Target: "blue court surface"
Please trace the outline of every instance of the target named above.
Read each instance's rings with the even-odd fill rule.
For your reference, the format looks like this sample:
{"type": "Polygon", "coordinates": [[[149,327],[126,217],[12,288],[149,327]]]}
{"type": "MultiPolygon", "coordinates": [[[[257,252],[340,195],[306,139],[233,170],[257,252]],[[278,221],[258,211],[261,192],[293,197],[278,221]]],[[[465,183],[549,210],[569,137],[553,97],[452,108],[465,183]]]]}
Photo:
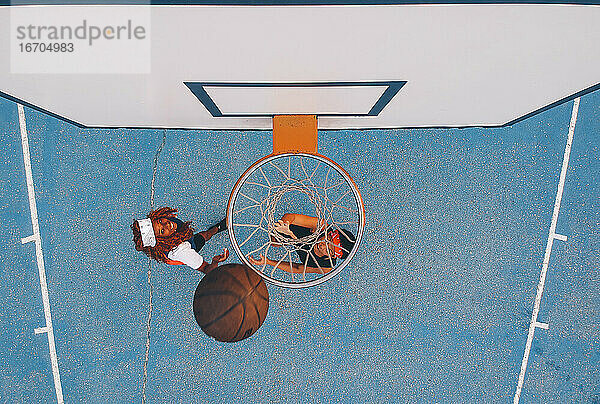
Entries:
{"type": "MultiPolygon", "coordinates": [[[[351,264],[332,280],[312,288],[293,290],[269,286],[270,306],[266,322],[252,338],[231,344],[217,342],[201,332],[192,313],[193,293],[202,275],[188,268],[154,263],[133,248],[130,223],[149,212],[155,155],[154,205],[179,207],[179,216],[201,230],[222,218],[233,184],[249,165],[272,150],[270,131],[217,131],[81,129],[28,108],[24,109],[44,264],[58,367],[53,370],[46,326],[35,242],[21,240],[32,235],[31,201],[27,189],[23,147],[17,104],[0,99],[1,154],[0,195],[2,229],[0,287],[0,401],[10,403],[56,402],[58,385],[66,402],[94,403],[169,402],[378,403],[398,402],[473,403],[512,402],[516,394],[545,254],[550,253],[546,277],[519,402],[600,403],[600,390],[600,92],[581,97],[553,242],[548,251],[548,240],[573,109],[573,100],[506,128],[484,129],[325,131],[319,133],[319,152],[337,161],[355,179],[365,202],[367,220],[363,244],[351,264]],[[144,391],[144,366],[151,285],[152,297],[147,383],[144,391]]],[[[225,231],[212,238],[202,252],[207,259],[231,244],[225,231]]],[[[241,262],[233,253],[227,262],[241,262]]]]}

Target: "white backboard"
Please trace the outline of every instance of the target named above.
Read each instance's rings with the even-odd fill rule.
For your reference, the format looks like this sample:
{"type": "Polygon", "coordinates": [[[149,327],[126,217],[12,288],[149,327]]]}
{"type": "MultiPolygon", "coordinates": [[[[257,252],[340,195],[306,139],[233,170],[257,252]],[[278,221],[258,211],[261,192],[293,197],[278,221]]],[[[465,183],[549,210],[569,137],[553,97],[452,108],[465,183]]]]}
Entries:
{"type": "Polygon", "coordinates": [[[16,6],[0,8],[0,24],[10,34],[0,36],[0,53],[11,56],[0,61],[0,95],[85,127],[190,128],[195,129],[271,129],[271,114],[318,114],[320,129],[498,126],[506,125],[598,87],[600,80],[600,7],[581,5],[479,5],[274,6],[16,6]],[[84,20],[114,36],[117,26],[143,27],[144,38],[96,39],[90,46],[88,38],[54,41],[74,44],[74,52],[26,52],[19,48],[33,39],[19,37],[19,27],[36,24],[79,27],[84,20]]]}

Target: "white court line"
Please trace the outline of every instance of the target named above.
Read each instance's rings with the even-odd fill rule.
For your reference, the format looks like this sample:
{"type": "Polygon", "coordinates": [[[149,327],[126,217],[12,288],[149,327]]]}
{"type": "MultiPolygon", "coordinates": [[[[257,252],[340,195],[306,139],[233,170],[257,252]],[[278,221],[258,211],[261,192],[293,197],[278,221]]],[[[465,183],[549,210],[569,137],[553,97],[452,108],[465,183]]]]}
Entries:
{"type": "Polygon", "coordinates": [[[555,233],[562,197],[566,176],[577,116],[579,106],[580,98],[576,98],[574,101],[569,129],[567,142],[564,153],[562,167],[554,207],[551,224],[548,237],[546,249],[542,265],[542,268],[530,324],[528,334],[524,355],[522,361],[516,392],[513,400],[514,404],[518,404],[522,390],[532,343],[536,327],[548,329],[548,324],[537,322],[544,287],[553,243],[555,238],[566,241],[566,236],[560,236],[555,233]]]}
{"type": "Polygon", "coordinates": [[[567,241],[567,236],[558,234],[555,234],[553,235],[555,239],[562,241],[567,241]]]}
{"type": "Polygon", "coordinates": [[[46,323],[45,327],[41,327],[34,330],[35,334],[47,333],[50,354],[51,364],[57,400],[59,404],[64,403],[60,377],[53,330],[45,269],[39,229],[38,217],[33,180],[27,131],[23,105],[17,104],[20,128],[26,179],[33,232],[31,236],[26,237],[22,239],[22,243],[35,242],[37,263],[39,275],[45,319],[46,323]]]}
{"type": "Polygon", "coordinates": [[[42,327],[34,329],[34,333],[37,334],[47,333],[49,330],[49,328],[47,327],[42,327]]]}
{"type": "Polygon", "coordinates": [[[34,234],[32,235],[21,239],[22,244],[24,244],[28,243],[32,241],[36,241],[38,239],[38,235],[34,234]]]}

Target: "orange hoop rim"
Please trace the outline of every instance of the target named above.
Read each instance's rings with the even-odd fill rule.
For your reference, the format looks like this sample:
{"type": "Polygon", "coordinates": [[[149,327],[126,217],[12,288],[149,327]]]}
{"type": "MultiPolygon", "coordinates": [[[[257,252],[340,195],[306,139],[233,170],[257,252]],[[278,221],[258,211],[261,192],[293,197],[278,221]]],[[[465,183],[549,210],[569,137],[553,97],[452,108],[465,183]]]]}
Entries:
{"type": "Polygon", "coordinates": [[[284,153],[272,153],[263,157],[255,162],[240,176],[233,188],[228,201],[226,218],[229,238],[236,253],[243,262],[243,263],[251,268],[260,276],[268,282],[277,286],[296,289],[315,286],[324,282],[332,278],[342,271],[350,262],[356,254],[358,250],[363,237],[366,218],[365,213],[364,202],[356,184],[352,178],[338,163],[327,157],[317,153],[310,153],[304,152],[300,153],[290,152],[284,153]],[[292,156],[312,158],[325,163],[336,171],[342,176],[352,191],[353,196],[358,209],[358,230],[353,248],[345,259],[331,271],[318,278],[308,281],[300,281],[296,282],[279,280],[272,277],[259,270],[247,260],[236,240],[233,220],[234,206],[240,190],[245,182],[258,168],[271,161],[292,156]]]}

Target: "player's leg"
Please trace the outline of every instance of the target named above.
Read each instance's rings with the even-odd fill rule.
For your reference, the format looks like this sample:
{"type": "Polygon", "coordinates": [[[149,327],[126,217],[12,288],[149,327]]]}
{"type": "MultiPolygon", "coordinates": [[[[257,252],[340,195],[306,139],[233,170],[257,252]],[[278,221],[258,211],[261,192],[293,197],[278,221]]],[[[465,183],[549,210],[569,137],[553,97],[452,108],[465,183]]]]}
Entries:
{"type": "Polygon", "coordinates": [[[205,231],[200,232],[197,234],[199,234],[203,237],[205,242],[209,240],[216,234],[222,231],[226,230],[226,219],[221,220],[221,221],[210,227],[205,231]]]}

